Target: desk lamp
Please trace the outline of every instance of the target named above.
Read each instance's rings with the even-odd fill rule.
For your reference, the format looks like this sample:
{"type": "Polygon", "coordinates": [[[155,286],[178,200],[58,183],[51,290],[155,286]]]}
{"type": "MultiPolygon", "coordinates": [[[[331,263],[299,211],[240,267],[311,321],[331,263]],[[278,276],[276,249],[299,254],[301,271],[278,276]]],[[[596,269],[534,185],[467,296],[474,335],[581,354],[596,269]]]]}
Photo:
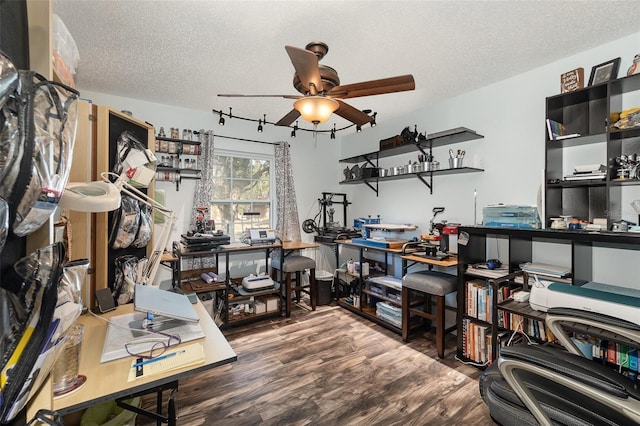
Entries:
{"type": "Polygon", "coordinates": [[[143,273],[143,278],[140,284],[153,286],[162,255],[169,239],[172,226],[176,219],[175,213],[128,183],[124,177],[111,172],[101,173],[102,180],[86,183],[69,183],[60,202],[60,206],[72,210],[86,212],[104,212],[120,208],[121,194],[125,194],[154,209],[168,219],[158,238],[154,238],[154,244],[152,253],[143,273]],[[111,182],[112,177],[115,181],[111,182]]]}

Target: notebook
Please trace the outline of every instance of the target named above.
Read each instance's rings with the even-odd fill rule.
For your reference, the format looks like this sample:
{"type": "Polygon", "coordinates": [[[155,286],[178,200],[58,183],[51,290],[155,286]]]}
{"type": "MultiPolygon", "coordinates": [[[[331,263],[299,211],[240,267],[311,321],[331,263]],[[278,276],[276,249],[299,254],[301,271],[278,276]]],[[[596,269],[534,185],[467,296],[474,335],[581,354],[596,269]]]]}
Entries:
{"type": "Polygon", "coordinates": [[[186,295],[175,293],[144,285],[136,284],[134,303],[134,310],[145,312],[150,312],[154,314],[190,322],[198,322],[199,318],[188,298],[186,295]]]}

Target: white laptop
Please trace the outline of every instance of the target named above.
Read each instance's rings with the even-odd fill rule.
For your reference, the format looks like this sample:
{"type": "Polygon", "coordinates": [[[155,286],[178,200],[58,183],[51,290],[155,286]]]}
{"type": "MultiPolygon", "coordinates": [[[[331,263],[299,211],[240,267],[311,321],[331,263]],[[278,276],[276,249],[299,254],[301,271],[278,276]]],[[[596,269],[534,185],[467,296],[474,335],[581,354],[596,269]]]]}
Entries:
{"type": "Polygon", "coordinates": [[[136,284],[134,302],[134,310],[145,312],[150,312],[154,314],[190,322],[198,322],[199,318],[192,305],[186,295],[167,291],[144,285],[136,284]]]}

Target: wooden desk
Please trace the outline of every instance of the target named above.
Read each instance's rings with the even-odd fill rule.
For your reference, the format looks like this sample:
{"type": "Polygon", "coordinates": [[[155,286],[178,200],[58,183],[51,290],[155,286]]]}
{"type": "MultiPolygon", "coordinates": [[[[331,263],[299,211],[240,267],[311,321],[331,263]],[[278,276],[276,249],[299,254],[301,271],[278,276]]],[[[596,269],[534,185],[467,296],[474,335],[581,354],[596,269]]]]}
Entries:
{"type": "Polygon", "coordinates": [[[426,257],[418,255],[411,254],[400,256],[403,261],[403,272],[407,273],[405,272],[408,267],[405,267],[405,263],[409,262],[425,264],[432,266],[450,267],[457,266],[458,263],[458,259],[457,255],[452,255],[442,260],[430,259],[426,257]]]}
{"type": "Polygon", "coordinates": [[[318,248],[320,244],[316,243],[310,243],[298,241],[285,241],[282,246],[284,251],[290,251],[304,249],[311,249],[318,248]]]}
{"type": "MultiPolygon", "coordinates": [[[[372,285],[381,289],[382,293],[371,288],[372,284],[369,279],[374,273],[368,276],[363,275],[359,272],[351,273],[342,271],[347,276],[360,281],[355,290],[355,295],[359,296],[358,307],[347,302],[347,298],[339,296],[337,301],[339,305],[397,333],[402,333],[402,327],[397,324],[378,316],[376,307],[371,302],[383,301],[400,309],[402,305],[399,299],[402,293],[402,287],[397,285],[389,285],[375,281],[372,285]]],[[[389,256],[399,256],[402,260],[402,276],[406,274],[407,269],[417,263],[424,264],[429,266],[452,267],[458,264],[457,256],[453,255],[443,260],[430,259],[416,254],[415,249],[410,252],[403,251],[403,248],[391,248],[355,243],[351,240],[335,240],[337,262],[339,263],[338,254],[338,247],[343,246],[355,248],[359,251],[359,260],[361,264],[365,260],[364,253],[368,251],[373,251],[383,253],[385,257],[384,266],[384,274],[388,275],[389,256]]]]}
{"type": "MultiPolygon", "coordinates": [[[[184,343],[188,344],[199,342],[204,345],[205,361],[200,364],[170,371],[165,374],[153,376],[129,382],[128,377],[132,359],[128,357],[104,363],[100,362],[107,326],[106,322],[90,314],[85,314],[79,318],[78,323],[85,326],[81,351],[79,373],[87,377],[87,382],[75,392],[63,397],[53,399],[52,409],[63,415],[81,410],[103,402],[130,397],[137,394],[154,392],[160,389],[177,388],[177,381],[218,366],[236,361],[238,357],[202,305],[199,301],[194,307],[200,318],[200,324],[205,334],[204,338],[184,343]]],[[[107,318],[133,312],[133,304],[127,304],[101,316],[107,318]]]]}

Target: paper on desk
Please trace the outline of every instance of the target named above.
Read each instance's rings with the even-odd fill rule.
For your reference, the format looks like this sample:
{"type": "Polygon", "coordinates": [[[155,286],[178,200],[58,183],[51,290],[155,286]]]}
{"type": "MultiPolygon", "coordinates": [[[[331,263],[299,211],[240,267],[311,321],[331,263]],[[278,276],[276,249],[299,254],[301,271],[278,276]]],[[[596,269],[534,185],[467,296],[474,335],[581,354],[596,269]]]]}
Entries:
{"type": "Polygon", "coordinates": [[[147,361],[147,363],[138,367],[135,366],[137,360],[133,360],[128,377],[129,382],[170,371],[176,369],[198,364],[203,363],[205,359],[204,349],[201,343],[193,343],[189,345],[179,347],[163,356],[147,361]]]}
{"type": "MultiPolygon", "coordinates": [[[[141,312],[135,312],[116,316],[111,318],[108,326],[100,362],[102,363],[130,356],[125,347],[125,343],[136,343],[135,347],[137,352],[142,352],[149,351],[154,344],[163,339],[169,339],[161,334],[147,332],[142,329],[142,321],[146,318],[146,314],[141,312]]],[[[199,323],[192,323],[179,320],[156,317],[154,330],[165,334],[174,335],[179,335],[182,342],[185,342],[204,337],[205,335],[199,323]]]]}

